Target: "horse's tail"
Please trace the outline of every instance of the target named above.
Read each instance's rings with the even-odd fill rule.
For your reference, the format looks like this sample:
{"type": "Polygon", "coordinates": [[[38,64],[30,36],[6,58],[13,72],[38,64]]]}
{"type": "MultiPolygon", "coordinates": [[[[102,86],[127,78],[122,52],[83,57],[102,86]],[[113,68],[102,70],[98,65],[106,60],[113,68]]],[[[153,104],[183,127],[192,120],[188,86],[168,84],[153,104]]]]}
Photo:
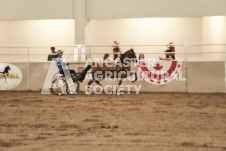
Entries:
{"type": "Polygon", "coordinates": [[[137,73],[135,71],[135,79],[131,82],[136,82],[137,80],[137,73]]]}
{"type": "Polygon", "coordinates": [[[83,80],[84,80],[86,75],[89,69],[90,70],[94,65],[94,63],[91,63],[88,65],[87,66],[79,76],[78,79],[81,83],[83,80]]]}

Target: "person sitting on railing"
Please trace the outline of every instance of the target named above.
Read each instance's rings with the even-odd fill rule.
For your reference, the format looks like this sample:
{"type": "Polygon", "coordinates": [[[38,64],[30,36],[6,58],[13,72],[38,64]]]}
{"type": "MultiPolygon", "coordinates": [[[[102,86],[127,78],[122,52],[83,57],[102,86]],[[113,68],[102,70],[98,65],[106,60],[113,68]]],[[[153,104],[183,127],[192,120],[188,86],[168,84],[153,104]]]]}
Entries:
{"type": "Polygon", "coordinates": [[[175,52],[175,47],[173,42],[171,42],[167,45],[166,45],[168,49],[169,50],[171,51],[169,52],[175,52]]]}
{"type": "Polygon", "coordinates": [[[165,52],[166,58],[159,57],[160,60],[175,60],[175,47],[173,42],[170,42],[170,43],[166,45],[168,49],[165,51],[166,53],[165,52]],[[171,52],[173,53],[170,53],[171,52]]]}
{"type": "Polygon", "coordinates": [[[75,82],[75,78],[76,74],[75,70],[72,70],[67,68],[68,64],[69,63],[64,62],[62,58],[63,52],[62,50],[59,50],[57,51],[56,64],[58,68],[59,73],[65,75],[64,71],[66,70],[70,70],[69,71],[74,82],[75,82]]]}
{"type": "Polygon", "coordinates": [[[55,47],[51,47],[51,52],[53,52],[48,55],[47,61],[54,61],[52,60],[56,59],[57,55],[57,52],[55,52],[55,47]]]}
{"type": "Polygon", "coordinates": [[[121,50],[119,46],[119,42],[115,41],[114,42],[113,48],[114,46],[113,50],[114,58],[115,61],[119,56],[120,53],[121,55],[121,50]]]}
{"type": "Polygon", "coordinates": [[[166,57],[165,58],[159,57],[160,60],[166,60],[170,61],[171,60],[175,60],[175,54],[174,53],[170,53],[171,51],[172,50],[168,50],[164,51],[167,53],[165,53],[166,57]]]}

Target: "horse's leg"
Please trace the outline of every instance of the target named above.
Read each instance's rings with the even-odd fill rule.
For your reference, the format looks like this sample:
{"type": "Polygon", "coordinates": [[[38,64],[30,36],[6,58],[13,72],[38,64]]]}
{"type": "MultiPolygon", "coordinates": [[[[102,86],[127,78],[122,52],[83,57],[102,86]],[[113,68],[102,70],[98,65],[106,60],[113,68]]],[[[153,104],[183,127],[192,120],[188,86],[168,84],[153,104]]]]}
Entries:
{"type": "Polygon", "coordinates": [[[117,95],[120,95],[120,93],[119,89],[123,81],[120,79],[118,85],[117,90],[116,94],[117,92],[117,95]]]}
{"type": "Polygon", "coordinates": [[[91,94],[91,90],[90,85],[95,81],[93,79],[89,81],[87,85],[87,87],[85,91],[85,94],[91,94]]]}
{"type": "Polygon", "coordinates": [[[125,78],[127,78],[127,77],[132,75],[135,74],[135,80],[131,82],[135,82],[137,79],[136,71],[135,73],[134,73],[130,71],[127,71],[126,69],[126,74],[121,74],[121,76],[118,84],[117,91],[117,95],[120,95],[119,89],[123,81],[121,81],[125,78]],[[128,72],[129,72],[129,73],[128,74],[128,72]]]}
{"type": "Polygon", "coordinates": [[[132,73],[136,76],[135,77],[134,81],[131,82],[133,82],[137,81],[137,73],[136,72],[132,73]]]}
{"type": "Polygon", "coordinates": [[[120,95],[120,91],[119,90],[122,83],[125,77],[126,79],[127,75],[127,71],[128,70],[126,70],[122,72],[126,72],[126,73],[121,74],[119,72],[118,74],[119,81],[117,89],[117,95],[120,95]],[[119,77],[119,73],[120,75],[119,77]]]}
{"type": "Polygon", "coordinates": [[[102,87],[100,87],[101,90],[99,91],[103,91],[104,89],[101,83],[99,82],[101,81],[105,78],[104,74],[103,77],[96,79],[95,82],[97,84],[102,87]]]}
{"type": "Polygon", "coordinates": [[[94,74],[92,74],[92,79],[88,82],[87,87],[85,91],[86,94],[91,94],[90,91],[91,93],[90,85],[95,81],[94,78],[94,74]]]}
{"type": "Polygon", "coordinates": [[[99,82],[101,81],[95,80],[95,84],[96,83],[100,86],[100,90],[98,90],[103,92],[104,89],[101,83],[99,82]]]}
{"type": "Polygon", "coordinates": [[[90,85],[95,81],[96,81],[94,74],[97,70],[98,72],[98,68],[97,67],[93,67],[92,70],[92,75],[91,79],[88,83],[85,91],[86,94],[91,94],[92,90],[91,92],[90,85]]]}
{"type": "Polygon", "coordinates": [[[100,77],[96,79],[95,78],[95,83],[96,83],[101,86],[103,85],[99,82],[101,81],[105,78],[104,75],[104,74],[101,75],[104,77],[100,77]]]}
{"type": "Polygon", "coordinates": [[[95,80],[95,84],[96,83],[102,87],[103,87],[99,80],[95,80]]]}
{"type": "Polygon", "coordinates": [[[135,79],[131,82],[133,82],[137,81],[137,73],[135,72],[131,72],[127,75],[130,76],[135,75],[135,79]]]}
{"type": "Polygon", "coordinates": [[[95,80],[91,80],[89,81],[87,86],[89,87],[94,81],[95,80]]]}

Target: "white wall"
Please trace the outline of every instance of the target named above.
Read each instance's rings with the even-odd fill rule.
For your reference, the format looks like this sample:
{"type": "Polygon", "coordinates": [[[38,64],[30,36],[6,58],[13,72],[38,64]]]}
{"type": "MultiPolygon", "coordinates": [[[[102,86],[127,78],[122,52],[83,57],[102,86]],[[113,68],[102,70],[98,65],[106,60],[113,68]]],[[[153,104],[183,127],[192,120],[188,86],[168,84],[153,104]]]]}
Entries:
{"type": "MultiPolygon", "coordinates": [[[[116,40],[121,42],[121,45],[158,45],[167,44],[172,41],[176,44],[183,44],[187,45],[195,43],[202,43],[202,17],[194,17],[188,18],[155,18],[133,19],[116,19],[94,20],[90,20],[87,26],[87,31],[89,31],[86,36],[86,44],[91,45],[109,45],[113,44],[113,41],[116,40]]],[[[167,48],[164,46],[160,47],[136,47],[136,52],[157,52],[162,53],[167,48]]],[[[94,52],[111,53],[113,48],[109,47],[110,48],[92,48],[93,53],[94,52]]],[[[176,52],[184,52],[184,47],[176,47],[176,52]]],[[[122,46],[123,51],[129,50],[129,47],[123,48],[122,46]]]]}
{"type": "Polygon", "coordinates": [[[19,20],[40,19],[72,19],[74,15],[73,12],[74,6],[73,4],[74,0],[0,0],[0,20],[19,20]]]}
{"type": "MultiPolygon", "coordinates": [[[[226,10],[225,8],[226,4],[226,0],[84,0],[86,3],[86,8],[83,10],[86,11],[86,15],[87,19],[120,18],[133,18],[156,17],[177,17],[212,16],[221,15],[226,16],[226,10]]],[[[75,14],[74,13],[80,5],[83,7],[83,1],[79,0],[0,0],[0,20],[19,20],[42,19],[74,19],[75,14]]]]}
{"type": "Polygon", "coordinates": [[[132,44],[136,45],[149,44],[163,44],[168,42],[173,41],[178,44],[182,44],[201,43],[202,41],[201,37],[202,37],[202,17],[195,17],[191,18],[155,18],[133,19],[114,19],[96,20],[92,20],[88,23],[87,27],[90,32],[87,36],[88,38],[87,44],[97,44],[101,45],[105,44],[107,45],[112,44],[113,40],[118,40],[122,42],[122,44],[132,44]]]}
{"type": "Polygon", "coordinates": [[[0,41],[0,46],[52,46],[59,45],[63,46],[74,45],[74,20],[29,20],[31,21],[25,20],[27,21],[0,21],[0,34],[1,32],[0,41]]]}
{"type": "MultiPolygon", "coordinates": [[[[102,19],[90,20],[87,25],[85,39],[87,45],[106,45],[110,46],[114,40],[120,41],[122,45],[159,45],[166,44],[172,41],[178,44],[183,44],[185,45],[207,43],[213,44],[226,42],[226,16],[222,17],[189,17],[149,18],[127,19],[102,19]]],[[[41,20],[7,21],[0,21],[0,46],[73,46],[75,43],[75,30],[74,19],[69,20],[41,20]]],[[[137,53],[146,52],[158,52],[161,54],[151,55],[149,57],[155,57],[162,56],[166,47],[164,46],[153,47],[149,46],[145,47],[135,47],[137,53]]],[[[190,58],[199,60],[203,58],[210,60],[225,60],[226,57],[224,53],[220,54],[202,55],[200,54],[190,55],[190,58]]],[[[218,46],[211,47],[193,47],[191,52],[221,51],[225,52],[225,46],[216,47],[218,46]]],[[[87,52],[112,53],[112,47],[98,47],[96,48],[87,48],[87,52]]],[[[13,49],[5,49],[0,49],[1,54],[3,51],[13,53],[18,50],[13,49]]],[[[185,51],[184,47],[176,46],[176,52],[183,52],[185,51]]],[[[33,49],[32,52],[46,52],[46,47],[45,50],[41,50],[33,49]]],[[[126,47],[122,47],[123,52],[129,49],[130,46],[126,47]]],[[[177,58],[185,59],[183,55],[178,54],[177,58]]],[[[26,49],[22,50],[17,49],[21,52],[27,53],[26,49]]],[[[70,53],[73,49],[69,49],[70,53]]],[[[44,56],[44,61],[47,59],[44,56]]]]}
{"type": "Polygon", "coordinates": [[[50,46],[55,46],[57,50],[62,48],[65,53],[66,58],[73,60],[73,55],[74,47],[61,47],[64,46],[74,46],[74,20],[27,20],[25,21],[0,21],[0,34],[1,32],[0,41],[0,60],[3,62],[24,62],[28,61],[39,62],[47,61],[47,56],[50,52],[50,46]],[[37,47],[35,48],[29,48],[29,51],[27,47],[37,47]],[[28,50],[30,55],[28,59],[28,50]],[[66,54],[71,54],[70,56],[66,56],[66,54]],[[18,46],[22,47],[24,48],[18,48],[18,46]],[[16,48],[10,48],[14,46],[16,48]],[[4,47],[7,46],[7,48],[4,47]]]}
{"type": "Polygon", "coordinates": [[[203,17],[203,43],[225,43],[226,41],[226,16],[214,16],[210,17],[203,17]]]}
{"type": "MultiPolygon", "coordinates": [[[[203,36],[202,34],[203,39],[202,43],[205,44],[226,44],[226,16],[213,16],[209,17],[203,17],[203,26],[202,28],[203,32],[203,36]]],[[[214,45],[212,46],[205,46],[201,49],[203,49],[203,52],[223,52],[221,53],[209,54],[205,54],[203,55],[204,59],[210,60],[226,60],[226,54],[225,56],[226,49],[226,45],[214,45]]]]}
{"type": "Polygon", "coordinates": [[[225,8],[226,4],[226,0],[86,0],[87,10],[86,8],[87,18],[89,19],[112,18],[134,18],[155,17],[182,17],[207,16],[226,15],[226,10],[225,8]]]}

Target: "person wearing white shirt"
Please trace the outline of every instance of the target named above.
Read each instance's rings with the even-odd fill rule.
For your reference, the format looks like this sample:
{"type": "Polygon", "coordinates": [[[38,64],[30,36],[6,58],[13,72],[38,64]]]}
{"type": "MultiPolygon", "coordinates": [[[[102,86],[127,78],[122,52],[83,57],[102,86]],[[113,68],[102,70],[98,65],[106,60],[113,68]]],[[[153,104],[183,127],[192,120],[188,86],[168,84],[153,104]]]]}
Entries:
{"type": "Polygon", "coordinates": [[[114,62],[114,61],[110,56],[109,54],[105,54],[103,58],[104,61],[107,62],[114,62]]]}
{"type": "Polygon", "coordinates": [[[68,63],[65,62],[62,57],[63,53],[63,51],[62,50],[58,50],[57,53],[57,57],[55,61],[58,68],[58,73],[65,75],[65,71],[68,70],[69,70],[70,75],[71,74],[73,81],[77,80],[75,78],[76,74],[75,70],[72,70],[67,68],[68,64],[68,63]]]}

